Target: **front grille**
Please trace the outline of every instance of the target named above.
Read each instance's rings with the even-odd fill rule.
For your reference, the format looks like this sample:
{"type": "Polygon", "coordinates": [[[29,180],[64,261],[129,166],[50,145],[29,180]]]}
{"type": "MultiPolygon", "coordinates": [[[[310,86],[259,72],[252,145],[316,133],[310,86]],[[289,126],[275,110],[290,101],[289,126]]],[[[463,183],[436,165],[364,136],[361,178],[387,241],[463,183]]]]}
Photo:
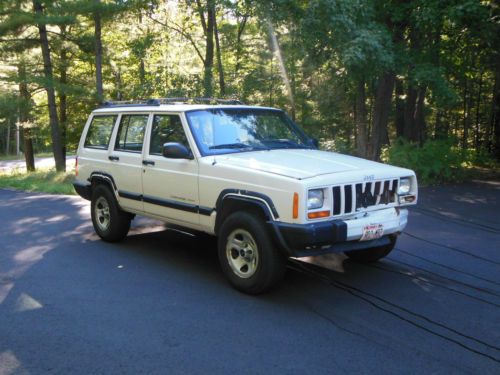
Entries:
{"type": "Polygon", "coordinates": [[[398,179],[390,179],[370,182],[333,186],[333,207],[332,211],[334,216],[358,212],[376,206],[386,206],[396,202],[396,194],[398,183],[398,179]]]}

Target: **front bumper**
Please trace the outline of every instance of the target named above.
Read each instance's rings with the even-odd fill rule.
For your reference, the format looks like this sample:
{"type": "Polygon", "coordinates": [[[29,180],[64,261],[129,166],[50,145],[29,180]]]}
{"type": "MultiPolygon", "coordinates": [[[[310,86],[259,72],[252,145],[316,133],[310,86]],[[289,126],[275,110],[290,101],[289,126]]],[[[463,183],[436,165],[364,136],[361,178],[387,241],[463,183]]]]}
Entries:
{"type": "Polygon", "coordinates": [[[334,220],[303,224],[292,224],[273,221],[268,223],[276,241],[287,256],[300,257],[365,249],[388,245],[391,241],[388,236],[400,232],[407,226],[408,210],[392,208],[366,213],[348,220],[334,220]],[[384,228],[384,236],[378,239],[367,241],[358,241],[362,236],[364,227],[371,224],[382,224],[384,228]]]}

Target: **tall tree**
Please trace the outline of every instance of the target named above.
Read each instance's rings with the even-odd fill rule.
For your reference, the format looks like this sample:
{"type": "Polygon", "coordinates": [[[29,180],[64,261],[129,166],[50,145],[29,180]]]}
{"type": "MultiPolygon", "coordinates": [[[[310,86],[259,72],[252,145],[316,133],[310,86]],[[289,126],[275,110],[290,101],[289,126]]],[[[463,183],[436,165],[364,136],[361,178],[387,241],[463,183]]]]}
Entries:
{"type": "Polygon", "coordinates": [[[95,6],[93,14],[94,22],[94,29],[95,51],[95,58],[96,80],[96,88],[97,100],[100,104],[103,100],[104,95],[103,90],[102,65],[103,48],[102,43],[102,36],[101,13],[101,0],[94,0],[95,6]]]}
{"type": "Polygon", "coordinates": [[[44,13],[44,8],[40,0],[33,0],[33,8],[36,18],[35,18],[39,32],[40,48],[41,46],[44,68],[45,84],[44,84],[47,95],[49,118],[52,142],[52,148],[55,161],[55,166],[57,171],[66,171],[66,162],[63,151],[63,146],[61,140],[57,111],[54,84],[54,78],[49,43],[47,35],[47,28],[46,26],[47,18],[44,13]]]}
{"type": "Polygon", "coordinates": [[[213,76],[214,54],[214,37],[215,15],[215,0],[207,0],[203,6],[200,0],[196,0],[196,10],[197,10],[205,37],[205,46],[204,69],[203,77],[204,95],[206,97],[213,97],[213,76]]]}
{"type": "Polygon", "coordinates": [[[221,49],[218,29],[215,8],[213,15],[214,19],[213,22],[215,42],[217,61],[217,67],[219,79],[219,90],[222,97],[224,97],[226,92],[225,86],[224,69],[222,61],[222,54],[221,49]]]}
{"type": "Polygon", "coordinates": [[[35,164],[33,147],[32,136],[32,131],[30,122],[30,118],[31,96],[28,89],[28,86],[26,70],[26,63],[23,58],[21,58],[18,65],[19,89],[20,100],[19,103],[19,124],[22,130],[22,136],[24,143],[24,152],[27,171],[35,171],[35,164]]]}

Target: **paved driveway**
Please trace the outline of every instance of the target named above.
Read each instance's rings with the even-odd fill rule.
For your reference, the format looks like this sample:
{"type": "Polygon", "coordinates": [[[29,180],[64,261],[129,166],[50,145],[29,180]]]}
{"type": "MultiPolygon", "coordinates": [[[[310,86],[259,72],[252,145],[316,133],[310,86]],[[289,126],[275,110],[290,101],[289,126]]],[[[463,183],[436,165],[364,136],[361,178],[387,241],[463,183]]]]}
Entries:
{"type": "Polygon", "coordinates": [[[144,219],[136,220],[128,238],[120,244],[109,244],[98,240],[91,227],[88,203],[77,197],[55,196],[0,190],[0,374],[48,373],[65,374],[159,373],[164,374],[235,374],[444,373],[500,374],[500,183],[478,182],[464,185],[422,190],[420,205],[412,211],[410,224],[391,255],[377,265],[365,266],[351,263],[342,256],[324,256],[291,263],[284,285],[269,294],[257,297],[244,296],[228,286],[221,275],[213,243],[167,230],[160,222],[144,219]]]}

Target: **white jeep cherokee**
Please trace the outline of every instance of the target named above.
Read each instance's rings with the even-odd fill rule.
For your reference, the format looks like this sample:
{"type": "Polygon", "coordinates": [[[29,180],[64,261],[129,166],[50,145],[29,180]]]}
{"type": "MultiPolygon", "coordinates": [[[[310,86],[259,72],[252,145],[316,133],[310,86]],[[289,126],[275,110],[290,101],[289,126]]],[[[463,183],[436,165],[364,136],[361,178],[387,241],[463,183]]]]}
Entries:
{"type": "Polygon", "coordinates": [[[404,207],[417,202],[417,181],[413,171],[340,154],[316,150],[316,142],[310,138],[281,110],[223,102],[217,105],[177,103],[173,100],[155,99],[139,104],[108,103],[91,113],[82,134],[77,154],[77,175],[74,186],[79,195],[91,201],[91,215],[95,231],[104,241],[119,241],[125,237],[135,214],[148,216],[178,226],[218,236],[218,253],[222,269],[231,284],[243,292],[255,294],[265,291],[284,277],[286,257],[300,257],[335,252],[361,262],[373,262],[387,255],[394,247],[397,235],[406,227],[408,214],[404,207]]]}

